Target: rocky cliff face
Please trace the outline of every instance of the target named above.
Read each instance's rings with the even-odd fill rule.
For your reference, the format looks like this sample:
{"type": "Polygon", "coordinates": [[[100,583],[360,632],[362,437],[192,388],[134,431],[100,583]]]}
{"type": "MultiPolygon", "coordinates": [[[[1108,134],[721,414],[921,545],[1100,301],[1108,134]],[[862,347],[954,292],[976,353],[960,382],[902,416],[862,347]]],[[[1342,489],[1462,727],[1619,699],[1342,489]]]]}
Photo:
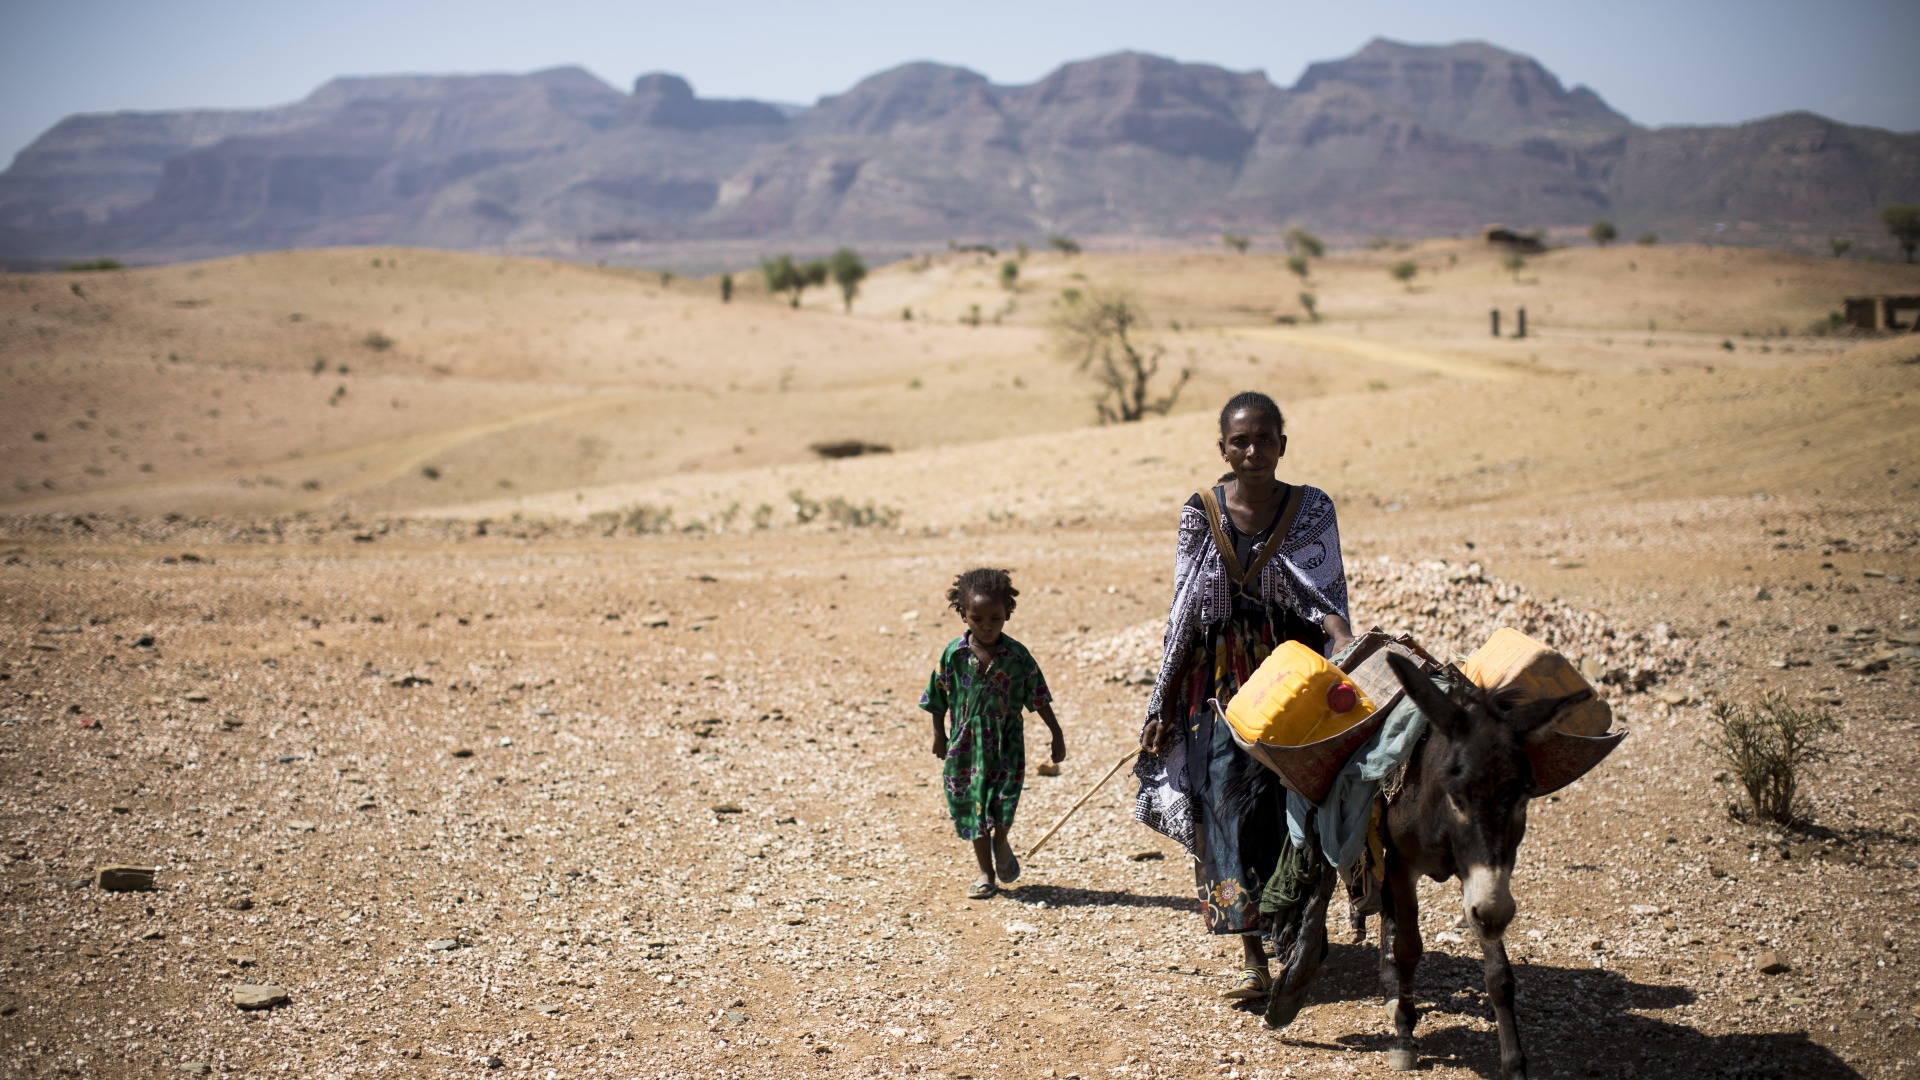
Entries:
{"type": "Polygon", "coordinates": [[[0,178],[0,254],[16,260],[100,254],[156,259],[285,246],[371,242],[535,250],[604,258],[659,245],[746,238],[796,248],[844,243],[908,246],[946,240],[1036,238],[1050,232],[1197,238],[1223,229],[1272,230],[1297,222],[1348,233],[1468,231],[1491,219],[1524,225],[1578,225],[1608,215],[1627,229],[1686,235],[1724,222],[1737,229],[1871,232],[1879,204],[1920,200],[1920,136],[1852,128],[1804,113],[1725,128],[1639,129],[1585,87],[1569,89],[1532,59],[1478,43],[1429,48],[1376,40],[1348,59],[1312,65],[1294,88],[1279,88],[1262,76],[1128,52],[1064,66],[1034,85],[1001,87],[968,70],[919,62],[878,74],[798,114],[759,102],[703,100],[677,75],[643,75],[627,95],[574,68],[516,76],[339,79],[284,109],[70,117],[33,143],[0,178]]]}

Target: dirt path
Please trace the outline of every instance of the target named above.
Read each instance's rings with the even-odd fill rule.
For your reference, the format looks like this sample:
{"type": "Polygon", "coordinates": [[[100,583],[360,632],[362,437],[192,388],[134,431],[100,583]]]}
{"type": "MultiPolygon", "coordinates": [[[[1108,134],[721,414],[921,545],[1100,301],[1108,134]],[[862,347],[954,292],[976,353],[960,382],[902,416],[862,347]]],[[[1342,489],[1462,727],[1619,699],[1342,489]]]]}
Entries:
{"type": "Polygon", "coordinates": [[[1282,343],[1334,355],[1355,357],[1411,370],[1429,372],[1468,380],[1500,382],[1523,378],[1532,373],[1525,368],[1498,358],[1479,356],[1465,351],[1421,349],[1359,337],[1278,327],[1235,326],[1223,328],[1220,333],[1255,341],[1282,343]]]}

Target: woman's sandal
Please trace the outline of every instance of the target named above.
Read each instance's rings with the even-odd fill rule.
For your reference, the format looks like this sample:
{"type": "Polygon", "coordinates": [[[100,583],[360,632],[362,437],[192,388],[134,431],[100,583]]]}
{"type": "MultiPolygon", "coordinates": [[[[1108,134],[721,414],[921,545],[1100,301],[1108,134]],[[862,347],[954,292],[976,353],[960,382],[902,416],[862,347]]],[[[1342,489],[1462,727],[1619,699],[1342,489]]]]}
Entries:
{"type": "Polygon", "coordinates": [[[1246,1001],[1257,1000],[1267,996],[1272,984],[1269,972],[1260,968],[1248,967],[1242,970],[1236,982],[1229,988],[1220,992],[1223,999],[1234,1001],[1246,1001]]]}
{"type": "Polygon", "coordinates": [[[997,886],[991,877],[983,876],[968,887],[966,894],[969,899],[980,900],[991,898],[997,891],[997,886]]]}

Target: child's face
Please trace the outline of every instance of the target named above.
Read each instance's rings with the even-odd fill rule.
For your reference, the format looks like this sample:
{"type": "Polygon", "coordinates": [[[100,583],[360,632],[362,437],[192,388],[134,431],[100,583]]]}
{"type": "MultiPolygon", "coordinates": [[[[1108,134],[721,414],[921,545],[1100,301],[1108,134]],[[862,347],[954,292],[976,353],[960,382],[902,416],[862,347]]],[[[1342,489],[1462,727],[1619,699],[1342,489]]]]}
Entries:
{"type": "Polygon", "coordinates": [[[1008,616],[1005,604],[999,600],[975,594],[967,598],[962,616],[964,623],[972,635],[973,640],[983,645],[994,645],[999,639],[1008,616]]]}

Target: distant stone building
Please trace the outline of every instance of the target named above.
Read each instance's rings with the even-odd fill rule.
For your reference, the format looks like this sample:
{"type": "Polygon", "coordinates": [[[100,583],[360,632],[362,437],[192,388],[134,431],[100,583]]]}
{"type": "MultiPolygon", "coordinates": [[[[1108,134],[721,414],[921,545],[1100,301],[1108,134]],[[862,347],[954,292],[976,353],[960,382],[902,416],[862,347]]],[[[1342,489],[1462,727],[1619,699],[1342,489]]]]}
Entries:
{"type": "Polygon", "coordinates": [[[1920,295],[1881,294],[1877,295],[1846,298],[1844,302],[1844,324],[1863,330],[1901,330],[1920,333],[1920,295]],[[1905,323],[1901,322],[1901,313],[1912,311],[1915,316],[1905,323]]]}

